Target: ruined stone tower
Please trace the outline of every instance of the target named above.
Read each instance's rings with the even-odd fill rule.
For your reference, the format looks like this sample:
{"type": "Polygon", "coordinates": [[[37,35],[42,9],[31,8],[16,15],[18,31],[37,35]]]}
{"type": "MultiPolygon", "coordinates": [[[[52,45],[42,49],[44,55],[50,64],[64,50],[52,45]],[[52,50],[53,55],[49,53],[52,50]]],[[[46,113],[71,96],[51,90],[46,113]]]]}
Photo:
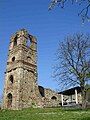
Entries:
{"type": "Polygon", "coordinates": [[[6,70],[5,75],[5,83],[4,90],[3,105],[3,109],[20,109],[28,107],[30,107],[35,104],[37,104],[38,93],[37,80],[37,42],[35,37],[29,34],[28,33],[25,29],[21,29],[21,30],[17,32],[11,37],[10,41],[8,57],[6,70]]]}

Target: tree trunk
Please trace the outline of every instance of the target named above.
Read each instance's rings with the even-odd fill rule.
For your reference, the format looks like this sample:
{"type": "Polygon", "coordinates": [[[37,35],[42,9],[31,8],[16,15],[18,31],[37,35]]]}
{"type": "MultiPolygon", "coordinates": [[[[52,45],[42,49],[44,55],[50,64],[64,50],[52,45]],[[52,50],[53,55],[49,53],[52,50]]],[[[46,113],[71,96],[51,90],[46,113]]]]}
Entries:
{"type": "Polygon", "coordinates": [[[81,90],[82,100],[82,109],[85,109],[86,107],[87,102],[86,95],[86,91],[85,90],[81,90]]]}

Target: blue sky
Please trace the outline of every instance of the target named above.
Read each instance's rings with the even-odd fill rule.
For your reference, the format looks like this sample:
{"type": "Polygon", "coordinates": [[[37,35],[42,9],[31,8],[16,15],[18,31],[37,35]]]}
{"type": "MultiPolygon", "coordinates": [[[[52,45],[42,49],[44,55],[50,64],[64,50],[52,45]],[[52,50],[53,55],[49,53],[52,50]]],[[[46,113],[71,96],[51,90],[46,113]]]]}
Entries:
{"type": "Polygon", "coordinates": [[[50,0],[0,0],[0,95],[1,95],[3,91],[4,81],[4,73],[6,68],[6,64],[8,52],[8,48],[10,39],[10,36],[18,30],[22,28],[24,28],[28,30],[32,35],[36,36],[38,43],[38,81],[39,85],[41,85],[45,87],[54,89],[54,90],[58,89],[58,86],[51,76],[52,72],[52,66],[54,65],[55,59],[55,53],[57,49],[59,41],[64,40],[65,36],[79,32],[88,33],[89,33],[89,29],[90,23],[88,22],[86,22],[83,26],[81,23],[80,17],[77,16],[77,14],[80,9],[79,7],[75,5],[76,6],[71,5],[67,5],[65,9],[61,9],[58,7],[55,9],[51,11],[48,11],[48,7],[50,2],[50,0]]]}

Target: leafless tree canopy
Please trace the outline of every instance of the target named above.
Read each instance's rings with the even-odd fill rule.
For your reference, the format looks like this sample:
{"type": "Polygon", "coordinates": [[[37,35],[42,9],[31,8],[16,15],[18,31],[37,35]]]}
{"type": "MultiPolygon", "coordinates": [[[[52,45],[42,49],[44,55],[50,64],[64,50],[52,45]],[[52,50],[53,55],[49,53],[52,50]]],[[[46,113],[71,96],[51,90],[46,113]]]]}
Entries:
{"type": "Polygon", "coordinates": [[[57,64],[55,65],[53,75],[56,80],[57,80],[60,85],[67,86],[67,87],[79,85],[83,87],[84,87],[84,85],[88,83],[90,75],[90,38],[89,36],[85,36],[82,34],[77,34],[74,36],[69,36],[64,40],[65,41],[61,43],[60,41],[59,46],[57,53],[57,64]]]}
{"type": "MultiPolygon", "coordinates": [[[[89,8],[90,10],[90,0],[70,0],[71,4],[75,4],[76,3],[81,6],[82,6],[82,9],[79,11],[78,16],[81,16],[83,22],[86,20],[90,21],[89,8]]],[[[66,3],[68,3],[68,0],[51,0],[51,5],[50,3],[49,10],[50,10],[56,6],[57,5],[61,7],[62,8],[64,8],[66,3]]]]}
{"type": "Polygon", "coordinates": [[[83,34],[77,34],[73,36],[69,36],[61,43],[60,41],[59,46],[56,56],[57,54],[57,63],[54,68],[53,76],[57,82],[58,82],[60,87],[68,88],[70,87],[79,86],[81,87],[82,101],[83,101],[82,104],[84,109],[86,106],[86,93],[88,88],[84,86],[86,86],[86,84],[90,83],[90,37],[88,34],[87,36],[83,34]]]}

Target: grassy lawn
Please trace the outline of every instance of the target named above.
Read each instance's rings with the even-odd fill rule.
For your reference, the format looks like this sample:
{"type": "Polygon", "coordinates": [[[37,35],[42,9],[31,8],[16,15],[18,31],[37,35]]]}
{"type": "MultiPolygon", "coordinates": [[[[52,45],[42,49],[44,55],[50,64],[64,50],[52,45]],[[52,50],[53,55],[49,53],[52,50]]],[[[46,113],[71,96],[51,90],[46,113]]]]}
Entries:
{"type": "Polygon", "coordinates": [[[30,109],[25,109],[17,111],[16,110],[12,111],[14,110],[10,111],[12,110],[1,110],[0,113],[0,120],[90,120],[90,109],[86,110],[73,110],[75,109],[71,110],[70,109],[68,110],[57,108],[36,108],[38,109],[32,108],[28,108],[30,109]]]}

